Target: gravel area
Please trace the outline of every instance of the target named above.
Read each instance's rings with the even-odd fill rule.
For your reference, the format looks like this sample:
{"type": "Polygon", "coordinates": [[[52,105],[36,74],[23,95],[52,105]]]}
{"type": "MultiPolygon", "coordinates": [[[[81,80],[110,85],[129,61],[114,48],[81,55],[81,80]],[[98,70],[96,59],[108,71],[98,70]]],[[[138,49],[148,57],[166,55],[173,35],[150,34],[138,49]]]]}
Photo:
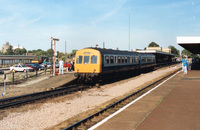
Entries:
{"type": "MultiPolygon", "coordinates": [[[[128,93],[134,89],[135,89],[142,85],[146,82],[150,82],[179,68],[181,66],[179,65],[180,66],[168,67],[164,69],[160,69],[146,74],[141,74],[140,76],[134,77],[133,78],[111,84],[105,85],[100,88],[94,88],[90,90],[86,91],[80,92],[81,94],[71,99],[67,99],[53,103],[51,102],[45,103],[38,108],[36,109],[32,109],[22,112],[13,112],[8,115],[1,120],[0,121],[0,129],[6,130],[10,129],[15,130],[30,129],[32,130],[47,129],[68,119],[76,115],[81,113],[95,108],[95,107],[100,105],[108,101],[128,93]]],[[[64,99],[65,96],[61,98],[64,99]]]]}

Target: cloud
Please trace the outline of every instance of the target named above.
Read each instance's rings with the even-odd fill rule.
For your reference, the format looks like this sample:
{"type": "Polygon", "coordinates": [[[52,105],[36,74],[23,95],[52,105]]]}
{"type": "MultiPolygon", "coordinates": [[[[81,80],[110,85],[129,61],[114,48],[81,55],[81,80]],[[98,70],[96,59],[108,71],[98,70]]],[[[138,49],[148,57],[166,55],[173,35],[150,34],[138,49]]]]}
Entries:
{"type": "Polygon", "coordinates": [[[93,21],[90,23],[93,25],[95,25],[108,19],[117,13],[122,7],[126,1],[124,1],[119,5],[117,6],[119,7],[114,8],[114,9],[109,11],[105,13],[104,14],[93,21]]]}
{"type": "Polygon", "coordinates": [[[34,19],[28,20],[24,22],[19,24],[19,27],[25,27],[29,25],[33,24],[39,21],[44,17],[41,16],[39,17],[38,17],[34,19]]]}

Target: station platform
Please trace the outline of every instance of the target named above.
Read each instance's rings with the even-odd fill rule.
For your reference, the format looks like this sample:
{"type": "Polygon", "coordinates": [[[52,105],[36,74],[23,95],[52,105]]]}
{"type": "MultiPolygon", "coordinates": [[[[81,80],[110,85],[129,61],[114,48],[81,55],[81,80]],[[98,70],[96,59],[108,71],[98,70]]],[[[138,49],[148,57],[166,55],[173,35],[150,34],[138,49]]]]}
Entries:
{"type": "Polygon", "coordinates": [[[185,76],[182,71],[181,71],[172,77],[167,81],[145,96],[111,118],[106,120],[105,122],[101,122],[91,129],[100,130],[147,130],[147,129],[154,130],[181,130],[196,129],[200,129],[200,88],[200,70],[193,70],[188,72],[185,76]]]}

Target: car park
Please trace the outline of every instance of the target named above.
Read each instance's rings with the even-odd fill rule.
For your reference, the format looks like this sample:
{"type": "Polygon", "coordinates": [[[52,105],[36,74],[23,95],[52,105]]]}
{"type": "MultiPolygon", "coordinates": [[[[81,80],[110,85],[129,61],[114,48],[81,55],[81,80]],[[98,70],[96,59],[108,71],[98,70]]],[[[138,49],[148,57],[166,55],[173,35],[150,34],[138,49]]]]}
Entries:
{"type": "Polygon", "coordinates": [[[47,62],[47,68],[50,68],[52,64],[50,63],[52,62],[47,62]]]}
{"type": "Polygon", "coordinates": [[[34,71],[33,68],[27,66],[25,65],[17,64],[15,65],[14,65],[10,67],[10,71],[20,71],[24,72],[29,71],[34,71]]]}
{"type": "Polygon", "coordinates": [[[59,68],[59,63],[56,63],[56,68],[59,68]]]}
{"type": "Polygon", "coordinates": [[[34,69],[32,70],[38,70],[36,71],[41,70],[41,68],[38,63],[29,63],[25,65],[34,69]]]}
{"type": "Polygon", "coordinates": [[[39,64],[39,65],[42,71],[43,69],[44,71],[45,65],[44,64],[39,64]]]}
{"type": "Polygon", "coordinates": [[[2,70],[0,70],[0,74],[4,74],[4,71],[2,70]]]}

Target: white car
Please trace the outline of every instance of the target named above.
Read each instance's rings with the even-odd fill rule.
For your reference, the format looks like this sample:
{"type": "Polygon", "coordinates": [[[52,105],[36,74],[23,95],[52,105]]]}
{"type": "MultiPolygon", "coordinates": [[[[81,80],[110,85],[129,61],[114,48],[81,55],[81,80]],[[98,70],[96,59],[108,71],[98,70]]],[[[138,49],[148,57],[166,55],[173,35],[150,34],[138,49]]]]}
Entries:
{"type": "Polygon", "coordinates": [[[18,65],[14,65],[10,67],[10,71],[20,71],[24,72],[29,71],[33,71],[33,68],[29,67],[26,66],[26,65],[16,64],[18,65]]]}

